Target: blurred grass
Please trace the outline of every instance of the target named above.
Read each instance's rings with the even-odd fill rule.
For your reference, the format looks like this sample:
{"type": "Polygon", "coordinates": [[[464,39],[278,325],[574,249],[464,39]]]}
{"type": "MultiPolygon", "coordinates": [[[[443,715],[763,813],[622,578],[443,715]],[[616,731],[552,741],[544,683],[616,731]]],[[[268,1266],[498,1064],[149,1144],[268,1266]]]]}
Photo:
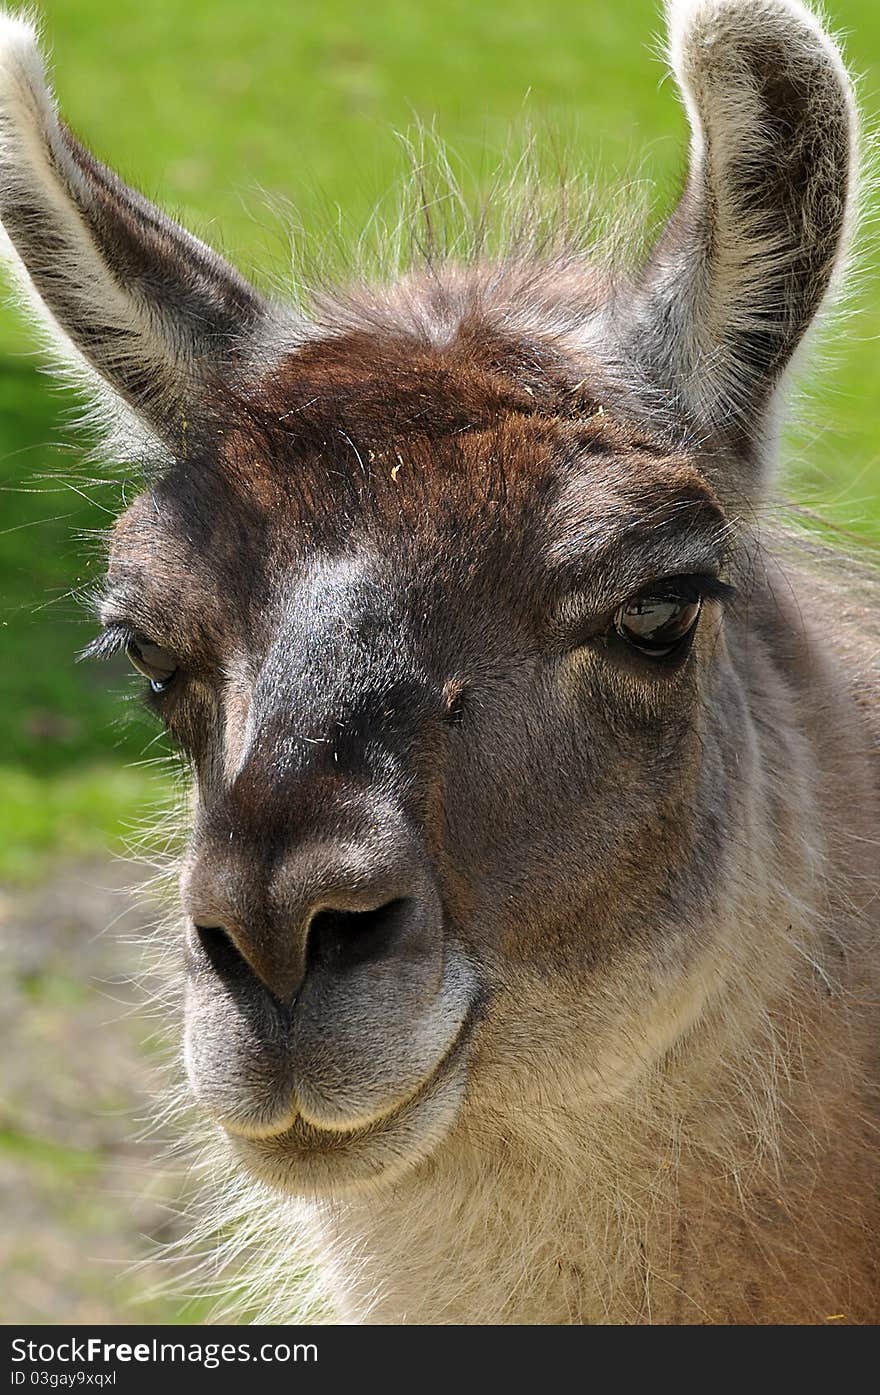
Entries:
{"type": "MultiPolygon", "coordinates": [[[[58,768],[37,773],[15,764],[0,767],[0,789],[4,801],[0,829],[0,883],[36,882],[54,860],[74,861],[87,856],[105,845],[120,849],[134,839],[138,825],[155,804],[154,796],[162,778],[122,762],[112,764],[103,751],[96,755],[85,749],[81,759],[68,765],[58,758],[58,768]]],[[[73,703],[77,697],[73,683],[64,700],[73,703]]],[[[102,733],[99,729],[93,744],[98,747],[102,733]]],[[[121,756],[118,746],[114,754],[121,756]]]]}
{"type": "MultiPolygon", "coordinates": [[[[62,109],[80,136],[127,177],[233,256],[247,273],[284,277],[289,237],[261,191],[289,204],[306,240],[320,241],[323,228],[351,239],[407,166],[396,134],[420,119],[437,128],[466,166],[501,153],[525,115],[608,181],[643,168],[656,182],[655,211],[671,206],[684,161],[684,118],[651,48],[660,23],[657,0],[595,4],[558,0],[549,14],[533,0],[452,0],[418,6],[408,1],[266,0],[258,7],[231,1],[46,0],[43,9],[62,109]]],[[[119,484],[88,483],[94,473],[69,446],[68,403],[60,389],[37,374],[32,336],[9,311],[0,321],[0,877],[10,882],[35,880],[55,861],[118,842],[156,780],[146,767],[126,765],[143,753],[152,734],[119,698],[122,672],[74,664],[74,655],[93,631],[80,602],[101,566],[95,531],[107,527],[124,491],[119,484]]],[[[880,539],[880,477],[876,436],[880,285],[867,264],[859,314],[845,329],[792,442],[791,493],[868,536],[880,539]]],[[[873,0],[831,0],[831,19],[850,34],[849,54],[864,78],[864,104],[875,119],[880,74],[880,9],[873,0]]]]}

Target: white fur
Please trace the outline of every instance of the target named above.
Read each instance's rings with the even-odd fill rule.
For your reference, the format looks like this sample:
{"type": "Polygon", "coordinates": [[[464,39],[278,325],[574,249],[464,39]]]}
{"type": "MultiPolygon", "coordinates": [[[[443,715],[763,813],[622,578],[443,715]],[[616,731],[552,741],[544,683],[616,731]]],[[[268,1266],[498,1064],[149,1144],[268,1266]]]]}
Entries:
{"type": "MultiPolygon", "coordinates": [[[[92,302],[100,303],[109,323],[129,333],[135,323],[141,329],[133,353],[143,355],[157,374],[169,371],[168,344],[158,334],[150,317],[127,296],[107,272],[72,201],[72,193],[87,200],[89,193],[60,143],[56,102],[47,80],[36,21],[26,14],[2,13],[0,17],[0,184],[3,199],[29,199],[46,211],[67,242],[62,258],[70,286],[78,291],[86,318],[92,302]]],[[[1,248],[54,362],[72,385],[91,405],[89,424],[95,424],[108,440],[109,450],[137,459],[146,452],[161,459],[163,452],[159,443],[102,379],[72,341],[32,284],[26,265],[9,236],[0,228],[1,248]]]]}
{"type": "Polygon", "coordinates": [[[238,324],[234,296],[251,288],[207,246],[106,172],[111,185],[104,191],[89,170],[80,169],[64,137],[40,52],[38,28],[30,17],[0,14],[0,212],[6,225],[5,252],[22,295],[31,308],[54,361],[93,404],[91,420],[109,439],[109,449],[160,467],[187,438],[186,418],[197,413],[204,367],[234,352],[243,371],[263,369],[298,340],[294,315],[252,294],[260,312],[238,324]],[[114,216],[141,238],[145,255],[172,269],[162,295],[157,273],[143,285],[113,264],[114,216]],[[231,287],[229,317],[222,334],[211,333],[210,323],[231,287]],[[128,401],[125,381],[130,369],[145,386],[140,400],[128,401]],[[193,306],[204,307],[205,332],[199,332],[193,306]],[[84,350],[76,341],[79,330],[95,336],[84,350]],[[181,291],[190,300],[189,319],[183,314],[181,291]],[[32,211],[26,224],[19,219],[22,205],[32,211]],[[98,240],[102,219],[105,230],[105,246],[98,240]],[[63,292],[61,310],[54,304],[63,292]]]}
{"type": "MultiPolygon", "coordinates": [[[[765,214],[754,216],[736,201],[736,172],[750,164],[784,165],[787,153],[776,148],[764,118],[763,97],[743,56],[758,37],[781,41],[793,67],[814,75],[810,111],[819,122],[830,95],[843,98],[847,114],[851,158],[847,188],[840,190],[817,168],[812,186],[819,198],[840,194],[844,206],[840,237],[822,310],[832,305],[843,287],[859,205],[859,123],[852,85],[839,46],[812,12],[797,0],[668,0],[668,59],[680,90],[691,129],[689,187],[703,191],[703,216],[710,220],[714,257],[711,270],[694,265],[693,248],[683,247],[681,260],[671,258],[652,290],[652,311],[664,296],[672,308],[665,354],[684,399],[701,420],[716,421],[751,410],[754,390],[753,364],[738,360],[730,339],[758,325],[781,275],[793,262],[794,254],[765,214]]],[[[793,192],[801,197],[804,248],[811,242],[812,189],[793,192]]]]}

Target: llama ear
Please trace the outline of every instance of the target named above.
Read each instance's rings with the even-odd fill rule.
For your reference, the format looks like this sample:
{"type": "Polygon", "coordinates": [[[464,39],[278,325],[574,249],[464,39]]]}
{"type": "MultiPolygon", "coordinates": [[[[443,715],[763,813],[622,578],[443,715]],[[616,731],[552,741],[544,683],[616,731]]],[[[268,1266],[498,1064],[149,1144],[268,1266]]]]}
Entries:
{"type": "Polygon", "coordinates": [[[187,420],[196,421],[203,387],[259,341],[273,315],[272,309],[223,259],[168,218],[96,160],[74,138],[58,116],[30,20],[0,14],[0,213],[16,269],[62,359],[99,374],[99,396],[132,409],[122,416],[142,424],[171,451],[179,451],[187,420]]]}
{"type": "Polygon", "coordinates": [[[667,0],[670,60],[691,125],[690,166],[684,193],[647,264],[636,292],[637,333],[631,338],[651,377],[679,397],[685,409],[703,421],[746,430],[765,406],[803,336],[841,275],[856,205],[858,125],[852,87],[837,47],[800,0],[667,0]]]}

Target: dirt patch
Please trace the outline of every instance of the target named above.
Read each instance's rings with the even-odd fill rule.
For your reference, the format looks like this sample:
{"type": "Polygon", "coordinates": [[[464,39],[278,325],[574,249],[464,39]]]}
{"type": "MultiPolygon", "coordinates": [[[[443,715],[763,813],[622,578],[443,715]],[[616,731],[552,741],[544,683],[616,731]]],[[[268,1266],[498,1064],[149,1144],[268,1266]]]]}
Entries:
{"type": "Polygon", "coordinates": [[[137,942],[147,935],[157,910],[127,889],[138,882],[138,869],[119,862],[73,867],[52,884],[28,893],[0,891],[0,950],[5,966],[0,987],[0,1066],[3,1082],[0,1110],[0,1318],[3,1322],[72,1323],[165,1322],[202,1316],[179,1298],[155,1296],[175,1266],[159,1250],[185,1233],[187,1200],[183,1174],[166,1158],[167,1136],[148,1128],[161,1115],[165,1088],[162,1035],[174,1034],[173,1021],[160,1022],[146,1010],[146,990],[130,981],[141,964],[137,942]]]}

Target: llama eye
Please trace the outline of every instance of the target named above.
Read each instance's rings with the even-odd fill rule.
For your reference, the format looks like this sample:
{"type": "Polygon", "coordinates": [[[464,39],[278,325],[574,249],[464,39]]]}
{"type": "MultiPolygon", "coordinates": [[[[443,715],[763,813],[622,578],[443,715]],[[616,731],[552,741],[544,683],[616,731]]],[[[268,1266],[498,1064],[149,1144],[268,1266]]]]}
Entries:
{"type": "Polygon", "coordinates": [[[126,653],[133,667],[150,681],[151,690],[157,694],[166,690],[177,673],[178,664],[168,651],[154,644],[144,637],[139,636],[130,638],[126,646],[126,653]]]}
{"type": "Polygon", "coordinates": [[[663,658],[672,654],[693,633],[701,611],[702,599],[699,595],[683,595],[667,592],[636,597],[618,610],[614,618],[614,629],[630,646],[653,658],[663,658]]]}

